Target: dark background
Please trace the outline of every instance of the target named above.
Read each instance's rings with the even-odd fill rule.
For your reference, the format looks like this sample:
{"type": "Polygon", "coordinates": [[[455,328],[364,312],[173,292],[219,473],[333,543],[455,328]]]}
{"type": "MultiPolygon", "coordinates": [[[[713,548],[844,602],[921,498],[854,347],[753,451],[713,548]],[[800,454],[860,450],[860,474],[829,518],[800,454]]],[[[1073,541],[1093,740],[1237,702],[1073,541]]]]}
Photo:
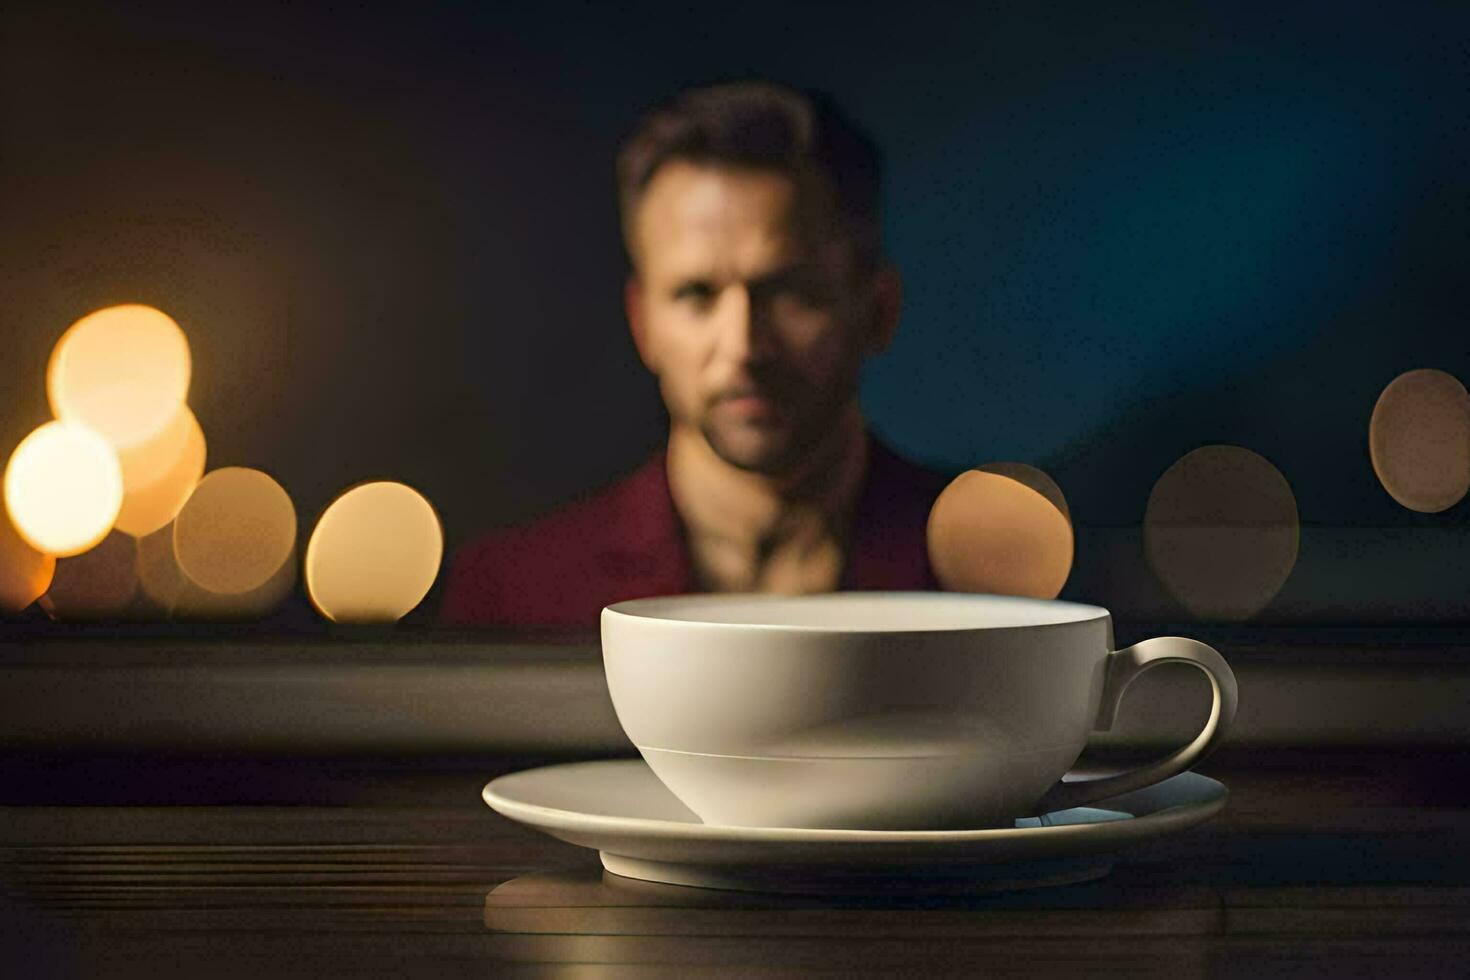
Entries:
{"type": "Polygon", "coordinates": [[[1367,453],[1367,423],[1379,391],[1403,370],[1435,366],[1470,381],[1464,278],[1470,195],[1467,122],[1470,7],[1459,4],[1195,4],[968,7],[948,4],[275,5],[17,3],[0,10],[0,438],[8,448],[47,417],[42,376],[51,344],[79,316],[113,302],[151,302],[181,322],[195,354],[191,402],[209,441],[209,468],[247,464],[273,473],[296,499],[304,536],[335,492],[368,476],[403,479],[439,506],[451,549],[477,532],[530,517],[633,468],[664,436],[659,398],[629,342],[618,296],[625,269],[614,205],[613,161],[619,138],[650,103],[687,84],[758,74],[831,91],[888,153],[885,215],[892,255],[907,276],[907,310],[894,348],[867,369],[863,399],[875,430],[908,456],[951,472],[1003,458],[1042,466],[1066,492],[1078,532],[1078,565],[1065,593],[1159,619],[1178,613],[1143,568],[1137,532],[1152,483],[1182,453],[1211,442],[1243,444],[1275,463],[1295,490],[1303,528],[1301,562],[1265,620],[1470,619],[1470,503],[1430,516],[1400,508],[1377,483],[1367,453]]]}

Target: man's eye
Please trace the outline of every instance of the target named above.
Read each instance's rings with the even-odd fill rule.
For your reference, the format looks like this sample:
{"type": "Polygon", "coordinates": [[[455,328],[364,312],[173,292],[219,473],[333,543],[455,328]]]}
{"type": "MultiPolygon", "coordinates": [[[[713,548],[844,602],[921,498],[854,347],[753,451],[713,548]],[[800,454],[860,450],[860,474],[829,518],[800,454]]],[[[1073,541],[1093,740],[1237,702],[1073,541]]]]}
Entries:
{"type": "Polygon", "coordinates": [[[826,300],[826,294],[819,284],[814,282],[798,281],[787,284],[779,293],[782,297],[809,305],[822,305],[826,300]]]}
{"type": "Polygon", "coordinates": [[[714,290],[712,286],[706,283],[696,283],[685,283],[675,290],[674,297],[676,301],[689,301],[699,305],[707,305],[714,297],[714,290]]]}
{"type": "Polygon", "coordinates": [[[802,277],[789,277],[769,284],[763,291],[770,300],[798,303],[807,306],[819,306],[826,305],[830,298],[820,282],[814,278],[802,277]]]}

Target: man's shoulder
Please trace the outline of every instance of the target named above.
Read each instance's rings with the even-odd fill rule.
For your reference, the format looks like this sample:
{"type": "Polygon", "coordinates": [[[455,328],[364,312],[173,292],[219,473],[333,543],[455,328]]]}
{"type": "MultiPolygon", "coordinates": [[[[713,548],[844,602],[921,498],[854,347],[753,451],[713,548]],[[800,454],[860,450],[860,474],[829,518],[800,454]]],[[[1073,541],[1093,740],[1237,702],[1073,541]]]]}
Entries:
{"type": "Polygon", "coordinates": [[[938,587],[928,559],[926,528],[931,507],[950,480],[946,475],[902,457],[875,437],[870,443],[869,469],[863,492],[857,503],[851,537],[851,548],[844,580],[847,589],[934,589],[938,587]]]}
{"type": "Polygon", "coordinates": [[[611,518],[616,509],[618,487],[613,485],[583,496],[529,521],[484,532],[461,546],[456,555],[455,566],[492,563],[498,567],[504,564],[503,559],[512,553],[521,558],[581,547],[607,533],[608,529],[615,526],[611,518]]]}
{"type": "Polygon", "coordinates": [[[657,548],[666,520],[660,512],[659,494],[667,495],[666,482],[662,483],[662,457],[657,457],[631,473],[527,523],[488,532],[460,546],[451,563],[440,618],[444,623],[462,625],[591,625],[604,602],[616,599],[628,578],[657,573],[648,551],[657,548]]]}
{"type": "Polygon", "coordinates": [[[567,546],[586,542],[589,535],[604,536],[616,528],[612,520],[632,496],[629,491],[638,481],[638,474],[634,473],[580,495],[528,521],[488,531],[472,541],[461,550],[465,554],[475,554],[497,545],[533,542],[542,547],[567,546]]]}

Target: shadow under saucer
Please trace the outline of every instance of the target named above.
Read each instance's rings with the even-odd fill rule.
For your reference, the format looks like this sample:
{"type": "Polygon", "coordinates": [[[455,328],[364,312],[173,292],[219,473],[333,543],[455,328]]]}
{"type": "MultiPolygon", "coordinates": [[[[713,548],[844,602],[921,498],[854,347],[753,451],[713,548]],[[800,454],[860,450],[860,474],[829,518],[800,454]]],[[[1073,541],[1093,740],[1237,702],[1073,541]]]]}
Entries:
{"type": "Polygon", "coordinates": [[[706,954],[727,963],[747,958],[778,963],[807,948],[791,944],[818,943],[817,950],[849,949],[854,942],[888,944],[910,956],[933,945],[986,943],[1000,937],[1079,941],[1090,950],[1097,942],[1118,944],[1125,953],[1129,944],[1167,934],[1176,945],[1184,938],[1208,936],[1221,928],[1221,904],[1211,889],[1185,885],[1153,885],[1146,874],[1123,871],[1124,880],[1104,880],[1044,889],[945,895],[890,891],[828,895],[765,894],[673,885],[630,879],[586,867],[529,874],[504,882],[485,895],[484,924],[501,942],[524,943],[537,957],[698,961],[706,954]],[[723,946],[736,939],[762,948],[723,946]]]}

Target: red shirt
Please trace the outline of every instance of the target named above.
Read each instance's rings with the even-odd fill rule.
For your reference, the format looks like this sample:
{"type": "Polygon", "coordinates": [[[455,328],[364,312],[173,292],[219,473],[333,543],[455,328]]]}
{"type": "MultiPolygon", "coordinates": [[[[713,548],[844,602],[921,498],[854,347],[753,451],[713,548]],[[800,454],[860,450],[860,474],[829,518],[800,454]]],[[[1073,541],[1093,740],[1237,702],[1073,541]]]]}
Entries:
{"type": "MultiPolygon", "coordinates": [[[[439,616],[448,625],[507,626],[546,626],[596,629],[603,606],[625,599],[701,591],[693,573],[689,547],[668,486],[665,452],[661,450],[628,477],[582,500],[574,502],[526,526],[493,532],[462,547],[453,560],[439,616]]],[[[948,478],[904,460],[870,436],[867,471],[854,512],[846,560],[839,585],[840,590],[937,590],[927,553],[926,526],[930,509],[948,478]]]]}

